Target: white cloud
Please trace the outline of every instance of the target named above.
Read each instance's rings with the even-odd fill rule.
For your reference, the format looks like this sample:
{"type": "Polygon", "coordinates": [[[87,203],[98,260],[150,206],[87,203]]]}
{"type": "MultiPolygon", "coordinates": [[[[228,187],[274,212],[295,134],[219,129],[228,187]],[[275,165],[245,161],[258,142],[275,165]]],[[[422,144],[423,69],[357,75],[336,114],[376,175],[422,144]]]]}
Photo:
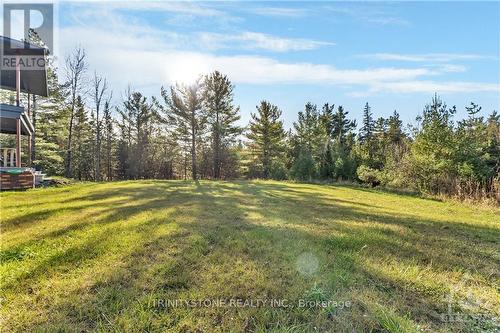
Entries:
{"type": "Polygon", "coordinates": [[[248,11],[254,14],[265,16],[282,17],[295,18],[293,17],[316,16],[322,16],[328,11],[328,18],[348,17],[356,20],[378,25],[392,25],[407,26],[411,25],[410,22],[387,11],[387,10],[371,4],[350,3],[346,5],[336,3],[338,4],[332,5],[312,6],[308,8],[295,8],[264,6],[247,9],[248,11]]]}
{"type": "Polygon", "coordinates": [[[497,57],[485,55],[473,54],[464,54],[442,53],[414,54],[406,54],[384,53],[377,53],[373,54],[358,55],[361,57],[375,60],[390,61],[422,62],[447,62],[461,60],[484,60],[488,59],[491,60],[498,59],[497,57]]]}
{"type": "Polygon", "coordinates": [[[374,6],[373,3],[367,4],[362,4],[358,3],[354,5],[351,2],[348,7],[344,5],[329,5],[323,6],[323,10],[333,13],[333,18],[340,16],[346,16],[362,22],[380,25],[387,25],[410,26],[411,24],[409,21],[404,19],[377,6],[374,6]]]}
{"type": "Polygon", "coordinates": [[[373,23],[381,25],[391,25],[410,26],[410,22],[404,19],[396,17],[381,17],[379,18],[366,18],[367,23],[368,22],[373,23]]]}
{"type": "Polygon", "coordinates": [[[500,93],[500,83],[460,82],[455,81],[449,82],[419,81],[404,81],[402,82],[379,82],[374,84],[370,90],[372,92],[377,92],[381,91],[399,93],[435,93],[433,92],[442,93],[456,93],[487,92],[495,92],[500,93]]]}
{"type": "Polygon", "coordinates": [[[279,7],[269,7],[265,6],[267,7],[260,7],[254,8],[250,11],[252,12],[259,15],[269,16],[286,17],[298,17],[306,15],[308,11],[304,9],[291,8],[279,7]]]}
{"type": "MultiPolygon", "coordinates": [[[[169,1],[151,0],[147,1],[135,0],[131,0],[125,1],[121,0],[107,1],[103,4],[101,0],[86,0],[87,4],[91,3],[93,7],[101,7],[107,10],[125,10],[166,12],[180,14],[211,17],[216,16],[225,15],[224,11],[217,10],[201,4],[189,1],[169,1]]],[[[78,6],[82,5],[81,0],[65,0],[65,2],[73,3],[78,6]]],[[[84,2],[82,7],[86,7],[84,2]]]]}
{"type": "Polygon", "coordinates": [[[251,32],[244,32],[237,34],[225,34],[204,32],[199,34],[200,39],[203,44],[212,50],[229,47],[234,48],[237,46],[247,49],[259,49],[278,52],[309,50],[316,49],[323,46],[335,45],[336,43],[319,41],[307,39],[300,39],[282,38],[261,33],[251,32]]]}
{"type": "MultiPolygon", "coordinates": [[[[113,12],[103,12],[99,18],[60,29],[61,54],[68,54],[77,40],[86,49],[91,67],[107,77],[115,91],[123,91],[129,83],[147,94],[157,94],[161,85],[165,86],[180,80],[191,80],[200,74],[204,74],[217,69],[226,74],[236,83],[263,84],[307,84],[347,86],[357,90],[361,89],[372,93],[383,92],[408,93],[421,92],[443,92],[498,91],[498,85],[487,83],[465,82],[443,82],[427,81],[429,76],[436,77],[447,72],[464,71],[464,67],[451,65],[425,66],[414,68],[385,67],[361,69],[342,69],[331,65],[302,62],[284,62],[268,57],[244,55],[222,56],[208,52],[188,51],[184,44],[193,44],[186,35],[155,29],[147,25],[128,21],[113,12]]],[[[254,48],[278,50],[287,50],[313,48],[323,42],[299,39],[285,39],[263,34],[249,32],[234,35],[205,34],[219,43],[230,42],[233,38],[254,48]]]]}
{"type": "MultiPolygon", "coordinates": [[[[266,57],[240,55],[236,56],[220,56],[209,53],[180,51],[164,43],[156,42],[153,36],[148,40],[142,37],[126,34],[120,35],[115,32],[106,32],[86,28],[74,27],[61,30],[61,39],[70,40],[70,35],[74,40],[79,40],[86,49],[92,67],[107,76],[116,89],[123,90],[130,82],[136,87],[154,87],[156,93],[161,85],[168,85],[177,81],[192,80],[200,74],[204,74],[217,69],[228,75],[234,83],[263,84],[329,84],[333,85],[375,87],[379,90],[384,89],[394,89],[393,82],[418,79],[423,77],[439,75],[439,71],[429,68],[419,68],[411,69],[399,68],[341,69],[328,65],[306,63],[285,63],[266,57]]],[[[72,46],[68,44],[63,47],[68,52],[72,46]]]]}
{"type": "MultiPolygon", "coordinates": [[[[62,28],[61,41],[79,40],[86,49],[93,67],[102,72],[121,85],[125,85],[132,80],[138,85],[154,85],[169,84],[183,77],[182,71],[189,72],[186,76],[192,77],[198,74],[203,74],[216,69],[225,73],[236,83],[268,84],[279,83],[344,84],[366,84],[382,81],[414,79],[421,76],[438,74],[433,70],[426,68],[409,69],[393,68],[380,68],[360,70],[356,69],[339,69],[329,65],[306,63],[285,63],[266,57],[241,55],[235,56],[220,56],[209,53],[181,51],[171,47],[165,43],[159,42],[152,36],[146,37],[137,32],[135,37],[126,33],[109,32],[85,27],[62,28]]],[[[71,48],[72,44],[64,44],[63,49],[67,53],[71,48]]]]}
{"type": "Polygon", "coordinates": [[[437,67],[443,72],[456,73],[460,72],[464,72],[468,69],[465,66],[461,65],[448,64],[444,64],[437,67]]]}
{"type": "Polygon", "coordinates": [[[418,77],[429,73],[428,69],[404,69],[386,68],[363,70],[343,70],[327,65],[320,65],[308,63],[284,63],[266,57],[246,56],[218,56],[200,53],[183,54],[178,58],[179,63],[174,66],[185,67],[185,63],[193,62],[198,64],[202,63],[207,70],[220,70],[229,75],[235,82],[244,83],[262,84],[285,83],[340,84],[364,84],[372,82],[391,80],[398,80],[418,77]]]}

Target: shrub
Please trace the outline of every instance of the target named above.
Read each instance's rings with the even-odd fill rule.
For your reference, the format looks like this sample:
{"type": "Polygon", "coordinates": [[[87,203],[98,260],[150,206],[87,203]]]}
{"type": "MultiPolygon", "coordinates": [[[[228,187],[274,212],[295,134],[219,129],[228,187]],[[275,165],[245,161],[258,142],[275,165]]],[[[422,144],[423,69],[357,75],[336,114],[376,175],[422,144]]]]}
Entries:
{"type": "Polygon", "coordinates": [[[362,165],[357,168],[357,175],[360,180],[364,183],[370,184],[372,187],[380,185],[382,181],[382,176],[381,171],[374,169],[364,165],[362,165]]]}
{"type": "Polygon", "coordinates": [[[315,167],[315,162],[310,152],[306,151],[307,152],[301,152],[299,156],[293,165],[290,171],[290,175],[293,179],[300,180],[311,180],[315,178],[317,174],[316,165],[315,167]]]}
{"type": "Polygon", "coordinates": [[[278,160],[276,160],[271,163],[270,173],[270,177],[273,179],[278,180],[286,180],[288,177],[288,171],[285,165],[282,161],[278,160]]]}

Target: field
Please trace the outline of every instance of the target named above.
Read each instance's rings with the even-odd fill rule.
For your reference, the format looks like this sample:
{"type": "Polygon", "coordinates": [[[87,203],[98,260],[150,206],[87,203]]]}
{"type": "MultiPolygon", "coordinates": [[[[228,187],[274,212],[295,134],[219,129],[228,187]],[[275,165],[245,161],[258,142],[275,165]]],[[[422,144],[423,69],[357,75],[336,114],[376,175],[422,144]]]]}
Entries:
{"type": "Polygon", "coordinates": [[[500,309],[499,276],[500,258],[499,249],[500,229],[498,209],[444,202],[356,187],[259,181],[245,182],[130,181],[98,184],[87,183],[21,192],[1,193],[1,262],[2,332],[339,332],[498,332],[500,309]]]}

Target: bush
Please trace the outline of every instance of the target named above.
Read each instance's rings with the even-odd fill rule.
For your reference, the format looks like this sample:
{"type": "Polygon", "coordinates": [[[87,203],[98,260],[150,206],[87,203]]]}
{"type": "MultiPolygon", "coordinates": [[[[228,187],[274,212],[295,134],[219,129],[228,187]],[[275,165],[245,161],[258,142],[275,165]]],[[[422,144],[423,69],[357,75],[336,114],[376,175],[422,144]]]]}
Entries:
{"type": "Polygon", "coordinates": [[[293,179],[305,181],[309,181],[315,178],[317,174],[316,165],[315,167],[315,162],[310,152],[306,151],[307,152],[301,152],[299,156],[293,165],[290,171],[290,175],[293,179]]]}
{"type": "Polygon", "coordinates": [[[380,185],[382,181],[382,175],[381,171],[374,169],[364,165],[362,165],[357,168],[357,175],[360,180],[364,183],[370,184],[372,187],[380,185]]]}
{"type": "Polygon", "coordinates": [[[270,177],[275,180],[284,180],[288,179],[288,171],[285,165],[282,161],[278,160],[276,160],[272,162],[270,170],[270,177]]]}
{"type": "Polygon", "coordinates": [[[261,178],[263,174],[262,166],[257,163],[257,161],[251,161],[246,165],[247,167],[245,173],[246,178],[250,179],[261,178]]]}

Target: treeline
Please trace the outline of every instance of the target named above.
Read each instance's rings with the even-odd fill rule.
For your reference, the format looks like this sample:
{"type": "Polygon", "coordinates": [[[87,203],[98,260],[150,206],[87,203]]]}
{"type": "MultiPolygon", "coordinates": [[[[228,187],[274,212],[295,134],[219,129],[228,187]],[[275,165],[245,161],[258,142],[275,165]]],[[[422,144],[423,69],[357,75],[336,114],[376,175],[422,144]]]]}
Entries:
{"type": "Polygon", "coordinates": [[[495,110],[487,117],[480,116],[481,107],[473,103],[466,107],[468,118],[454,122],[455,106],[449,108],[436,94],[416,120],[416,126],[404,126],[397,111],[387,118],[375,118],[368,103],[364,107],[362,120],[359,127],[342,105],[325,104],[321,107],[308,102],[289,131],[284,129],[281,109],[267,100],[259,102],[247,127],[239,127],[240,109],[234,102],[234,86],[228,77],[216,71],[202,77],[193,84],[162,87],[158,98],[143,96],[141,92],[128,89],[119,105],[112,105],[112,94],[105,79],[94,73],[89,80],[85,51],[79,47],[66,59],[63,79],[59,80],[57,70],[49,69],[49,97],[35,101],[37,105],[32,115],[36,130],[34,166],[48,174],[93,181],[133,179],[222,179],[247,178],[340,181],[352,181],[397,188],[476,199],[491,198],[499,201],[500,139],[500,116],[495,110]]]}

